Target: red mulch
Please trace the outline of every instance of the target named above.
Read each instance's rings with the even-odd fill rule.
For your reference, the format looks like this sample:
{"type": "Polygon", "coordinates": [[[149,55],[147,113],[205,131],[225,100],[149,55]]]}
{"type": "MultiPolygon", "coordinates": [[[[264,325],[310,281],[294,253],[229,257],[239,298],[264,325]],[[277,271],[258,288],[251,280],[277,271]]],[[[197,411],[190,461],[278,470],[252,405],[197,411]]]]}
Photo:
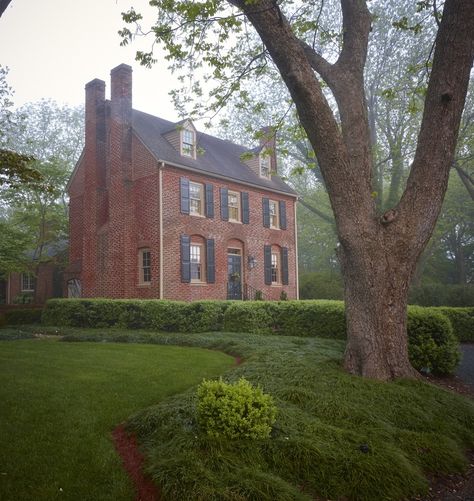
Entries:
{"type": "Polygon", "coordinates": [[[157,488],[150,479],[145,476],[142,470],[144,459],[138,448],[135,436],[126,432],[123,425],[119,425],[112,433],[116,449],[122,459],[124,467],[134,484],[136,491],[136,496],[135,501],[159,501],[161,498],[157,488]]]}

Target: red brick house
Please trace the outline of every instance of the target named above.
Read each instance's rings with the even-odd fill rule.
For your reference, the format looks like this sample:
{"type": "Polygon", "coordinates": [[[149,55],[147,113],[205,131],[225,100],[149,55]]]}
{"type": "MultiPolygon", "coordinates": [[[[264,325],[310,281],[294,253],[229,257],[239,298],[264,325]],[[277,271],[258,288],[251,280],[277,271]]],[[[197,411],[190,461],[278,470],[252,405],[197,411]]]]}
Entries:
{"type": "Polygon", "coordinates": [[[70,263],[65,273],[70,296],[122,298],[158,298],[190,301],[205,299],[252,299],[261,292],[265,299],[296,298],[298,289],[295,212],[297,194],[276,175],[276,158],[273,140],[269,139],[253,150],[198,132],[190,120],[175,123],[132,109],[132,69],[125,64],[111,70],[111,100],[105,100],[105,82],[96,79],[86,84],[86,130],[85,147],[68,184],[70,200],[70,263]]]}

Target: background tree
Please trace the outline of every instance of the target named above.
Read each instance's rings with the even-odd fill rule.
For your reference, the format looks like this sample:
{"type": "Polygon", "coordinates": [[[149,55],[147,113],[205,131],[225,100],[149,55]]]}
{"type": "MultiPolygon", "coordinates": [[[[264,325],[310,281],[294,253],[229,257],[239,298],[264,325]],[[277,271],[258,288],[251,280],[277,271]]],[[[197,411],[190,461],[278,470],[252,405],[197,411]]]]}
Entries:
{"type": "Polygon", "coordinates": [[[16,271],[20,268],[35,272],[39,263],[49,261],[60,250],[64,250],[68,231],[68,202],[66,192],[66,183],[83,147],[83,109],[59,105],[51,100],[27,104],[11,114],[10,127],[4,137],[4,143],[10,149],[36,159],[30,164],[41,176],[41,181],[18,184],[2,188],[3,227],[8,228],[9,234],[17,235],[17,242],[23,244],[17,254],[17,260],[10,260],[0,263],[2,272],[16,271]]]}
{"type": "MultiPolygon", "coordinates": [[[[151,30],[157,41],[163,43],[173,64],[197,73],[204,61],[211,69],[212,76],[221,83],[211,92],[215,100],[211,108],[219,109],[228,94],[239,89],[240,81],[271,63],[277,68],[295,104],[299,119],[316,154],[335,218],[339,244],[338,255],[344,279],[348,340],[344,365],[350,372],[376,378],[387,379],[416,374],[408,362],[406,335],[406,310],[408,289],[419,258],[431,236],[442,204],[452,163],[474,55],[474,11],[470,0],[446,0],[434,43],[433,56],[424,103],[423,117],[407,183],[398,203],[380,215],[374,197],[373,166],[364,74],[370,32],[374,21],[364,0],[341,0],[342,34],[340,49],[336,60],[325,58],[318,49],[320,4],[313,2],[288,2],[232,0],[228,2],[156,1],[152,4],[158,9],[158,21],[151,30]],[[323,90],[322,81],[331,91],[338,108],[336,116],[323,90]],[[258,33],[262,45],[255,46],[246,34],[253,29],[258,33]]],[[[132,10],[123,16],[127,22],[140,22],[141,16],[132,10]]],[[[140,52],[137,57],[145,64],[153,64],[153,54],[140,52]]],[[[125,41],[133,36],[127,28],[122,31],[125,41]]],[[[421,2],[422,7],[431,7],[430,2],[421,2]]],[[[197,94],[201,91],[198,86],[193,86],[197,94]]]]}

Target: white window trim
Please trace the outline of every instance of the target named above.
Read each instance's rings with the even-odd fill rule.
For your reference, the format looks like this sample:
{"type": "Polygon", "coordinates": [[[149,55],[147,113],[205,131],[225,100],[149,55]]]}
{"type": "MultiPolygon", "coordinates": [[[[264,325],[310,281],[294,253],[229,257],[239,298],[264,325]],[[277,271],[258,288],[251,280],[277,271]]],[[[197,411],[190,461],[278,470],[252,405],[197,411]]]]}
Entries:
{"type": "Polygon", "coordinates": [[[205,208],[204,206],[205,204],[204,185],[201,183],[190,181],[189,184],[189,214],[193,216],[204,217],[205,217],[205,208]],[[198,186],[200,191],[200,199],[199,197],[201,210],[202,211],[198,212],[194,211],[192,205],[192,200],[198,200],[191,196],[191,189],[192,185],[198,186]]]}
{"type": "Polygon", "coordinates": [[[34,277],[32,273],[27,273],[23,272],[25,273],[21,273],[20,280],[21,278],[21,292],[34,292],[35,290],[33,286],[34,281],[34,277]],[[25,277],[27,281],[28,288],[24,288],[25,277]]]}
{"type": "Polygon", "coordinates": [[[205,264],[204,245],[200,243],[194,242],[190,242],[190,253],[191,273],[191,277],[190,282],[193,284],[202,284],[206,283],[206,273],[205,264]],[[195,247],[199,248],[199,258],[200,272],[201,278],[197,279],[192,277],[192,268],[193,264],[192,257],[193,253],[192,251],[192,247],[195,247]]]}
{"type": "Polygon", "coordinates": [[[242,222],[241,198],[241,196],[240,192],[229,190],[228,193],[228,207],[229,221],[232,222],[242,222]],[[230,197],[231,195],[235,196],[237,201],[237,206],[231,206],[230,203],[230,197]],[[237,211],[237,217],[236,219],[231,217],[231,209],[235,209],[236,207],[237,211]]]}
{"type": "MultiPolygon", "coordinates": [[[[187,157],[195,159],[196,157],[196,132],[192,129],[188,127],[184,127],[180,132],[180,151],[181,155],[187,157]],[[184,146],[185,142],[184,140],[185,136],[185,132],[188,132],[192,134],[193,141],[191,147],[192,145],[192,150],[191,155],[189,152],[185,151],[184,146]]],[[[185,143],[188,144],[190,143],[185,143]]]]}
{"type": "Polygon", "coordinates": [[[269,203],[269,210],[270,228],[273,229],[280,229],[279,205],[278,201],[272,200],[270,198],[269,203]],[[273,220],[271,210],[272,203],[273,204],[275,205],[275,213],[276,225],[273,224],[273,220]]]}
{"type": "Polygon", "coordinates": [[[281,257],[279,252],[272,249],[271,254],[271,262],[272,276],[272,280],[271,285],[273,285],[278,286],[282,284],[281,275],[281,257]],[[274,268],[273,263],[273,259],[274,255],[276,258],[276,281],[273,280],[273,272],[274,268]]]}

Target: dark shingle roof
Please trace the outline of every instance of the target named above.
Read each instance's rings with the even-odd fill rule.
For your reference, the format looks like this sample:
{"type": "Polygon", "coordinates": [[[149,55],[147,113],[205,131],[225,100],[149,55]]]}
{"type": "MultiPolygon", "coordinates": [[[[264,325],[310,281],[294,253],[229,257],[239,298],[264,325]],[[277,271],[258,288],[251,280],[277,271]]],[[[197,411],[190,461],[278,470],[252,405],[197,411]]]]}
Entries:
{"type": "Polygon", "coordinates": [[[163,135],[177,128],[180,124],[174,123],[133,109],[132,125],[135,132],[157,159],[164,162],[201,171],[210,175],[227,178],[234,181],[249,184],[295,196],[296,192],[278,177],[274,175],[271,180],[261,178],[248,166],[239,159],[242,154],[251,150],[242,146],[197,131],[197,148],[204,151],[198,154],[196,159],[180,155],[167,140],[163,135]]]}

